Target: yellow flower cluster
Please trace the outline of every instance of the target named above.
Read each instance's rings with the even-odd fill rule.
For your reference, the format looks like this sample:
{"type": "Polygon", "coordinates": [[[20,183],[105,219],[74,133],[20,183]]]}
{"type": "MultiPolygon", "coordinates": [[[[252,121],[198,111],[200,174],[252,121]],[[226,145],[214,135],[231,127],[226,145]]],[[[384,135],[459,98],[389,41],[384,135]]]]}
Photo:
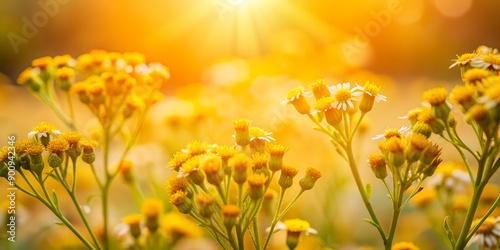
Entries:
{"type": "Polygon", "coordinates": [[[163,215],[163,201],[158,199],[151,198],[143,201],[141,206],[142,214],[130,214],[121,219],[125,227],[119,234],[117,238],[124,249],[137,248],[146,248],[146,246],[154,246],[161,249],[170,249],[180,240],[186,238],[197,238],[203,236],[203,231],[196,223],[177,212],[170,212],[163,215]]]}
{"type": "MultiPolygon", "coordinates": [[[[16,152],[15,156],[16,170],[22,169],[31,171],[39,177],[41,176],[46,162],[54,169],[63,166],[67,155],[73,162],[81,155],[82,160],[90,164],[95,159],[94,150],[99,144],[95,141],[87,139],[82,139],[80,132],[65,132],[61,133],[53,124],[45,122],[40,122],[28,135],[28,139],[17,140],[14,146],[16,152]],[[43,154],[47,151],[47,155],[43,154]],[[46,161],[43,160],[46,156],[46,161]]],[[[3,174],[7,167],[7,157],[1,157],[0,168],[1,177],[7,177],[3,174]]],[[[6,150],[5,146],[2,150],[6,150]]],[[[64,167],[67,168],[67,163],[64,167]]]]}
{"type": "MultiPolygon", "coordinates": [[[[210,230],[215,239],[225,248],[241,249],[243,242],[234,238],[233,229],[237,232],[237,238],[242,238],[249,228],[256,230],[255,226],[257,222],[259,211],[270,202],[266,197],[266,193],[272,193],[270,186],[275,179],[275,175],[280,175],[277,183],[282,190],[281,195],[294,184],[294,178],[298,172],[297,166],[283,163],[283,158],[287,148],[275,142],[269,133],[260,128],[250,127],[250,120],[240,119],[233,122],[235,133],[235,140],[237,146],[229,146],[213,145],[205,142],[195,141],[189,143],[185,149],[175,154],[166,166],[178,173],[169,178],[166,185],[170,198],[170,202],[182,213],[189,215],[210,230]]],[[[299,183],[301,190],[296,198],[303,192],[312,188],[317,180],[321,177],[321,172],[313,167],[309,167],[299,183]]],[[[279,209],[283,202],[282,196],[278,203],[273,204],[279,209]]],[[[258,240],[253,242],[256,249],[260,248],[258,240]]],[[[253,234],[254,239],[261,236],[253,234]]]]}
{"type": "MultiPolygon", "coordinates": [[[[136,113],[141,113],[162,98],[160,88],[170,78],[169,70],[164,66],[158,63],[146,64],[145,56],[138,53],[119,53],[100,50],[94,50],[89,53],[80,55],[76,60],[69,55],[64,55],[53,57],[44,57],[33,60],[32,66],[23,71],[16,82],[27,87],[57,112],[60,117],[64,117],[61,113],[55,92],[55,87],[67,93],[74,93],[82,103],[88,106],[91,112],[99,119],[105,130],[115,126],[120,126],[121,122],[136,113]]],[[[68,125],[72,125],[71,121],[63,119],[68,125]]]]}
{"type": "Polygon", "coordinates": [[[399,184],[403,187],[403,191],[410,187],[416,181],[420,182],[433,174],[438,166],[442,161],[440,157],[441,151],[438,145],[428,140],[427,136],[417,132],[407,134],[405,129],[398,130],[394,129],[387,129],[385,133],[382,135],[384,139],[378,145],[380,152],[370,155],[368,162],[376,177],[383,180],[387,175],[387,168],[392,174],[393,182],[399,184]]]}

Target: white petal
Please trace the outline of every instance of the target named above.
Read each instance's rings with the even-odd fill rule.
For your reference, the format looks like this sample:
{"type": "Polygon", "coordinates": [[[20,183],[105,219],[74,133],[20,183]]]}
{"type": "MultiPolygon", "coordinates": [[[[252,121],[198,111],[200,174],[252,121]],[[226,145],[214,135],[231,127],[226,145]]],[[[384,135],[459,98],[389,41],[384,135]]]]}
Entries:
{"type": "MultiPolygon", "coordinates": [[[[273,233],[280,230],[286,230],[286,225],[282,222],[280,221],[279,220],[275,226],[273,233]]],[[[269,228],[266,228],[266,233],[270,233],[271,227],[267,227],[269,228]]]]}
{"type": "Polygon", "coordinates": [[[311,234],[318,234],[318,231],[312,228],[308,228],[305,233],[306,235],[311,234]]]}
{"type": "Polygon", "coordinates": [[[34,131],[32,131],[28,133],[28,138],[30,138],[30,139],[34,137],[38,132],[34,131]]]}
{"type": "Polygon", "coordinates": [[[54,134],[60,135],[61,133],[61,131],[59,130],[52,130],[51,133],[54,134]]]}
{"type": "Polygon", "coordinates": [[[38,133],[37,137],[38,135],[38,138],[44,137],[47,137],[47,133],[45,132],[41,132],[43,133],[38,133]]]}

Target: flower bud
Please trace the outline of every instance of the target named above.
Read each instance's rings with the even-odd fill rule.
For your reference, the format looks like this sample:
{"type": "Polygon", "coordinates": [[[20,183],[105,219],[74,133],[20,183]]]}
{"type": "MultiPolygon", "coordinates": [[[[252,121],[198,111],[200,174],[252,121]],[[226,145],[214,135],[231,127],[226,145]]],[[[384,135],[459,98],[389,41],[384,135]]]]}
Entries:
{"type": "Polygon", "coordinates": [[[198,206],[199,211],[201,216],[208,219],[213,215],[214,211],[215,211],[213,206],[215,202],[215,199],[211,194],[207,193],[201,193],[195,196],[195,201],[198,206]]]}
{"type": "Polygon", "coordinates": [[[187,198],[185,191],[179,190],[170,196],[170,203],[177,207],[180,212],[184,214],[186,214],[190,213],[193,205],[191,200],[187,198]]]}
{"type": "Polygon", "coordinates": [[[233,122],[233,126],[235,130],[235,140],[238,145],[243,147],[244,146],[248,145],[250,141],[250,137],[249,126],[251,122],[251,120],[247,119],[239,119],[234,121],[233,122]]]}
{"type": "Polygon", "coordinates": [[[127,216],[122,220],[122,221],[129,226],[129,230],[132,237],[136,239],[140,236],[141,232],[140,223],[142,219],[142,215],[138,214],[132,214],[127,216]]]}
{"type": "Polygon", "coordinates": [[[386,161],[383,155],[379,153],[374,154],[370,155],[368,160],[370,167],[377,178],[383,180],[387,175],[387,170],[386,161]]]}
{"type": "Polygon", "coordinates": [[[52,168],[56,168],[60,166],[61,166],[62,162],[63,164],[62,154],[60,155],[56,153],[50,153],[50,154],[48,158],[48,163],[52,168]]]}
{"type": "Polygon", "coordinates": [[[293,178],[297,175],[298,171],[298,170],[295,166],[288,164],[284,164],[281,169],[281,174],[278,180],[278,184],[284,189],[290,188],[293,184],[293,178]]]}
{"type": "Polygon", "coordinates": [[[316,182],[322,175],[321,171],[319,169],[310,166],[310,167],[307,168],[304,176],[299,180],[299,184],[303,191],[304,190],[309,190],[313,188],[316,182]]]}
{"type": "Polygon", "coordinates": [[[237,223],[238,217],[240,214],[240,209],[238,206],[230,204],[229,204],[222,207],[223,223],[225,227],[229,230],[237,223]]]}

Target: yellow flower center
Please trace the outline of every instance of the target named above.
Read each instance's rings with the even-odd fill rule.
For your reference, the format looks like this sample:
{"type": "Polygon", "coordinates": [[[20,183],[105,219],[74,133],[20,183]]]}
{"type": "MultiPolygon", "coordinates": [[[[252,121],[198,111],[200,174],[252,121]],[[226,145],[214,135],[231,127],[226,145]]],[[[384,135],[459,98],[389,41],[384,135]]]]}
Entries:
{"type": "Polygon", "coordinates": [[[292,101],[299,97],[304,91],[303,87],[301,86],[299,86],[289,91],[286,96],[287,100],[292,101]]]}
{"type": "Polygon", "coordinates": [[[436,106],[441,104],[445,102],[447,97],[448,97],[448,92],[443,88],[433,88],[435,89],[431,89],[423,93],[423,100],[429,103],[433,106],[436,106]]]}
{"type": "Polygon", "coordinates": [[[266,182],[268,178],[264,175],[260,174],[255,174],[248,177],[247,181],[250,187],[259,188],[259,187],[263,187],[266,182]]]}
{"type": "Polygon", "coordinates": [[[459,56],[458,55],[456,61],[459,62],[466,62],[476,57],[478,55],[475,53],[465,53],[463,54],[459,56]]]}
{"type": "Polygon", "coordinates": [[[351,91],[348,89],[340,89],[340,90],[336,92],[334,96],[337,101],[342,102],[348,101],[352,96],[351,91]]]}
{"type": "Polygon", "coordinates": [[[482,60],[487,63],[496,65],[500,65],[500,56],[499,56],[495,54],[487,54],[483,56],[482,60]]]}
{"type": "Polygon", "coordinates": [[[327,110],[331,108],[332,108],[332,104],[335,100],[335,98],[333,97],[323,97],[317,101],[315,105],[315,109],[318,110],[322,111],[327,110]]]}
{"type": "Polygon", "coordinates": [[[57,138],[49,142],[48,146],[47,147],[50,152],[56,153],[60,153],[64,152],[69,149],[69,144],[66,140],[61,138],[57,138]]]}
{"type": "Polygon", "coordinates": [[[285,225],[287,229],[287,231],[291,232],[295,232],[299,233],[307,231],[310,227],[310,225],[307,221],[299,219],[289,219],[291,220],[286,220],[283,222],[285,225]]]}
{"type": "Polygon", "coordinates": [[[298,171],[298,170],[295,166],[288,164],[284,164],[281,169],[281,174],[284,176],[291,178],[297,175],[298,171]]]}

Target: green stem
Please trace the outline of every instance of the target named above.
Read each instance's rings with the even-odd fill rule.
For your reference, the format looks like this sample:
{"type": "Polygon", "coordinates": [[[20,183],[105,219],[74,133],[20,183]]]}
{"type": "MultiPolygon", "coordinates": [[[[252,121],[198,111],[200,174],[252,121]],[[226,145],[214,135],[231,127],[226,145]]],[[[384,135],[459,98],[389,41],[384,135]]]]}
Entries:
{"type": "Polygon", "coordinates": [[[274,232],[274,229],[278,221],[279,214],[285,193],[286,189],[282,188],[281,187],[281,191],[277,207],[276,211],[271,224],[269,233],[268,234],[262,249],[264,250],[267,249],[271,237],[274,232]]]}
{"type": "Polygon", "coordinates": [[[371,204],[367,195],[361,179],[359,173],[358,169],[355,162],[352,150],[352,146],[351,141],[348,141],[347,147],[346,150],[348,156],[349,164],[351,171],[355,181],[356,185],[361,196],[365,206],[368,211],[373,222],[377,225],[378,225],[377,228],[383,241],[384,245],[386,245],[386,239],[385,232],[384,232],[371,204]]]}
{"type": "Polygon", "coordinates": [[[397,200],[394,200],[393,207],[393,212],[390,230],[385,243],[385,249],[387,250],[391,250],[392,246],[392,242],[393,242],[396,230],[399,217],[402,207],[401,205],[402,203],[404,192],[402,189],[401,183],[400,182],[397,189],[401,189],[397,192],[397,200]]]}

